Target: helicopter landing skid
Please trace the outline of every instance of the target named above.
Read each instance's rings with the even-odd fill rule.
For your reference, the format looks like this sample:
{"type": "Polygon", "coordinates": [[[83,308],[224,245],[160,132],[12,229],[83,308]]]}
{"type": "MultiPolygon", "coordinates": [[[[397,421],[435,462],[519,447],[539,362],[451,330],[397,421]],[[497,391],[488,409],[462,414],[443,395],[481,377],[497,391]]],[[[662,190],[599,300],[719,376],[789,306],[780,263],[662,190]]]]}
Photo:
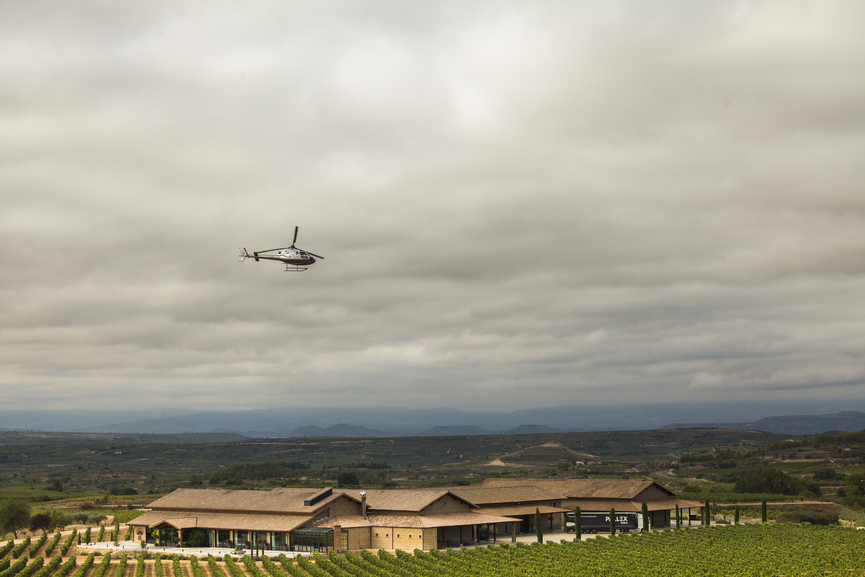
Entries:
{"type": "Polygon", "coordinates": [[[309,267],[300,267],[295,265],[292,269],[291,265],[286,265],[285,271],[283,272],[302,272],[306,271],[309,267]]]}

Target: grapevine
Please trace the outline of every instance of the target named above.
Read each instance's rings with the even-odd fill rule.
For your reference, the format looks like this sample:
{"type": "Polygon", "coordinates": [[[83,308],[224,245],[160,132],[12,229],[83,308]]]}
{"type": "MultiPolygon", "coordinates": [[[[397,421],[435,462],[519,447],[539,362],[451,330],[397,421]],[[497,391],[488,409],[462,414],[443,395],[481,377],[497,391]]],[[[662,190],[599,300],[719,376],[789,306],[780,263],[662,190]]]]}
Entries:
{"type": "Polygon", "coordinates": [[[60,541],[61,537],[61,533],[58,531],[55,535],[52,540],[47,546],[45,550],[45,555],[50,556],[60,541]]]}
{"type": "Polygon", "coordinates": [[[28,554],[31,559],[35,558],[37,553],[43,546],[47,540],[47,532],[43,532],[43,533],[38,541],[30,547],[28,554]]]}
{"type": "Polygon", "coordinates": [[[32,539],[28,536],[24,541],[13,548],[11,552],[11,556],[15,559],[19,558],[25,549],[29,548],[32,539]]]}
{"type": "Polygon", "coordinates": [[[94,561],[95,557],[95,553],[90,553],[82,564],[75,573],[73,577],[84,577],[84,576],[92,565],[94,561]]]}
{"type": "Polygon", "coordinates": [[[68,552],[74,542],[75,538],[77,534],[77,530],[73,530],[71,534],[67,538],[61,546],[60,552],[61,556],[65,556],[68,552]]]}
{"type": "Polygon", "coordinates": [[[309,574],[300,567],[292,562],[288,557],[281,553],[278,558],[281,564],[286,570],[288,573],[294,577],[309,577],[309,574]]]}
{"type": "MultiPolygon", "coordinates": [[[[648,577],[695,576],[707,574],[707,567],[713,567],[712,573],[731,575],[788,575],[861,574],[865,569],[865,557],[860,553],[865,545],[865,532],[839,527],[780,525],[747,525],[626,534],[589,540],[493,546],[470,549],[406,553],[399,550],[393,554],[381,551],[376,555],[369,551],[340,555],[332,552],[325,556],[313,554],[314,562],[300,557],[297,562],[311,577],[476,577],[502,577],[514,575],[529,577],[574,577],[605,575],[639,575],[648,577]]],[[[290,574],[306,577],[290,560],[282,554],[279,559],[290,574]]],[[[264,566],[273,577],[288,577],[269,560],[264,560],[264,566]]]]}
{"type": "Polygon", "coordinates": [[[14,547],[14,540],[10,539],[0,550],[0,558],[4,558],[11,552],[14,547]]]}

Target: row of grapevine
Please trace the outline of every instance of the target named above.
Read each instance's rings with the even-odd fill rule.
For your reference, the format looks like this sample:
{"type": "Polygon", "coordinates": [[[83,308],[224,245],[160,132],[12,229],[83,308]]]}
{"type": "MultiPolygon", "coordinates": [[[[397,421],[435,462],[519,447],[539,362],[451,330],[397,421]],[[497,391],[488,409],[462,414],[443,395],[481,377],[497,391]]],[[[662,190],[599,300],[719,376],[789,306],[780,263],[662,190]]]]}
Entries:
{"type": "Polygon", "coordinates": [[[0,559],[5,557],[11,552],[15,545],[13,539],[10,539],[0,550],[0,559]]]}
{"type": "MultiPolygon", "coordinates": [[[[77,562],[76,557],[70,557],[66,562],[62,563],[55,573],[53,573],[52,577],[64,577],[76,566],[77,562]]],[[[42,577],[38,575],[34,577],[42,577]]]]}
{"type": "Polygon", "coordinates": [[[109,551],[108,553],[106,553],[101,562],[94,573],[92,577],[103,577],[108,568],[110,564],[112,555],[109,551]]]}
{"type": "MultiPolygon", "coordinates": [[[[15,562],[10,565],[0,573],[0,577],[12,577],[25,568],[28,562],[28,557],[19,557],[15,562]]],[[[7,561],[13,557],[6,557],[7,561]]]]}
{"type": "MultiPolygon", "coordinates": [[[[527,577],[590,576],[611,574],[654,576],[722,574],[733,575],[822,575],[826,572],[840,573],[865,570],[865,557],[861,553],[865,544],[865,533],[838,527],[779,525],[748,525],[630,534],[573,542],[557,542],[492,546],[473,549],[423,552],[416,549],[413,555],[400,551],[393,554],[380,550],[377,556],[370,552],[320,555],[314,554],[311,560],[298,556],[297,565],[282,554],[279,559],[285,572],[268,559],[263,562],[264,569],[273,577],[441,577],[502,577],[506,575],[519,575],[527,577]]],[[[252,577],[267,577],[250,561],[244,560],[252,577]]]]}
{"type": "Polygon", "coordinates": [[[243,571],[239,568],[233,559],[230,555],[225,555],[223,560],[230,573],[232,577],[247,577],[243,571]]]}
{"type": "Polygon", "coordinates": [[[50,556],[59,543],[61,538],[61,533],[58,531],[51,540],[46,547],[45,552],[45,556],[50,556]]]}
{"type": "Polygon", "coordinates": [[[123,553],[121,556],[116,573],[116,577],[123,577],[127,563],[128,559],[127,554],[123,553]]]}
{"type": "Polygon", "coordinates": [[[16,577],[30,577],[36,573],[43,566],[44,560],[43,556],[38,556],[30,562],[24,569],[15,574],[16,577]]]}
{"type": "Polygon", "coordinates": [[[90,553],[82,564],[75,573],[73,577],[84,577],[90,568],[93,564],[95,559],[95,553],[90,553]]]}
{"type": "Polygon", "coordinates": [[[193,577],[206,577],[205,573],[198,563],[198,559],[193,555],[190,559],[190,564],[191,570],[193,577]]]}
{"type": "Polygon", "coordinates": [[[207,558],[213,577],[225,577],[225,575],[221,568],[218,566],[216,558],[209,554],[207,558]]]}
{"type": "Polygon", "coordinates": [[[294,577],[309,577],[309,574],[302,569],[296,565],[287,557],[283,554],[280,554],[278,559],[283,567],[288,573],[294,577]]]}
{"type": "Polygon", "coordinates": [[[68,552],[74,542],[77,534],[77,530],[73,530],[71,534],[67,538],[61,546],[60,551],[61,556],[65,556],[68,552]]]}
{"type": "Polygon", "coordinates": [[[247,555],[242,558],[242,561],[248,572],[254,577],[269,577],[266,573],[256,566],[254,562],[250,556],[247,555]]]}
{"type": "Polygon", "coordinates": [[[31,542],[31,538],[28,536],[26,539],[14,547],[11,552],[11,556],[15,559],[18,559],[26,549],[30,546],[31,542]]]}
{"type": "Polygon", "coordinates": [[[35,572],[34,577],[47,577],[53,573],[62,562],[62,558],[58,556],[51,559],[48,563],[43,566],[37,571],[35,572]]]}
{"type": "Polygon", "coordinates": [[[36,557],[36,553],[44,546],[47,541],[47,533],[44,531],[38,541],[29,548],[28,555],[32,560],[36,557]]]}

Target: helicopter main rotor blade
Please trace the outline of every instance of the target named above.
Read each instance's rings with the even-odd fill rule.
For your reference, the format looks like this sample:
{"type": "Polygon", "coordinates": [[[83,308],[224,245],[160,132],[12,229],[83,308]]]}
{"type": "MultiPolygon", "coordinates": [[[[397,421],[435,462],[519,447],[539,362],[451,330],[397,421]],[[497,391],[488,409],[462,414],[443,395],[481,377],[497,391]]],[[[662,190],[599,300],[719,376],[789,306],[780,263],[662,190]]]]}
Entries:
{"type": "Polygon", "coordinates": [[[324,257],[316,254],[309,251],[304,251],[308,254],[316,258],[324,260],[324,257]]]}
{"type": "Polygon", "coordinates": [[[293,241],[291,247],[292,248],[296,247],[295,246],[297,236],[299,227],[297,226],[296,225],[295,229],[293,241]]]}
{"type": "Polygon", "coordinates": [[[259,253],[263,253],[282,250],[293,248],[295,247],[279,247],[281,248],[277,248],[260,251],[256,251],[259,253]]]}

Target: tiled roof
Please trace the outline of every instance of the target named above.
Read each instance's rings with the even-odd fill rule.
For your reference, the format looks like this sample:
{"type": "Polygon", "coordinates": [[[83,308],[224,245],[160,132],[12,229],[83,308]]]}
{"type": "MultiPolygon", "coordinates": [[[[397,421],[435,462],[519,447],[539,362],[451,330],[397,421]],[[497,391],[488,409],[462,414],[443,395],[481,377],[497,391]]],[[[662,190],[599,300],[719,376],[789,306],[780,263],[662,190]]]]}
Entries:
{"type": "Polygon", "coordinates": [[[541,487],[525,484],[521,486],[513,486],[499,487],[491,486],[455,487],[450,489],[451,493],[462,498],[467,501],[479,506],[491,504],[508,503],[521,503],[541,501],[548,502],[566,500],[565,495],[549,491],[541,487]]]}
{"type": "Polygon", "coordinates": [[[337,491],[311,506],[305,506],[303,501],[318,493],[322,489],[286,489],[282,488],[269,491],[211,489],[179,489],[149,504],[148,508],[155,510],[190,511],[273,513],[312,513],[343,495],[343,491],[337,491]]]}
{"type": "MultiPolygon", "coordinates": [[[[404,511],[419,512],[441,498],[450,494],[460,500],[464,500],[447,490],[437,489],[393,489],[391,490],[366,490],[367,511],[404,511]]],[[[345,493],[352,496],[357,501],[361,501],[360,490],[346,490],[345,493]]]]}
{"type": "Polygon", "coordinates": [[[309,515],[265,514],[217,513],[204,511],[176,513],[168,511],[149,511],[129,522],[130,525],[139,526],[155,527],[164,523],[179,529],[202,528],[211,529],[289,532],[307,523],[313,518],[309,515]]]}
{"type": "MultiPolygon", "coordinates": [[[[653,485],[670,496],[674,496],[672,492],[652,481],[609,479],[582,479],[554,480],[540,479],[531,481],[531,484],[549,491],[561,494],[571,499],[632,499],[653,485]]],[[[526,484],[526,480],[510,479],[486,479],[481,486],[486,487],[505,487],[522,486],[526,484]]]]}

